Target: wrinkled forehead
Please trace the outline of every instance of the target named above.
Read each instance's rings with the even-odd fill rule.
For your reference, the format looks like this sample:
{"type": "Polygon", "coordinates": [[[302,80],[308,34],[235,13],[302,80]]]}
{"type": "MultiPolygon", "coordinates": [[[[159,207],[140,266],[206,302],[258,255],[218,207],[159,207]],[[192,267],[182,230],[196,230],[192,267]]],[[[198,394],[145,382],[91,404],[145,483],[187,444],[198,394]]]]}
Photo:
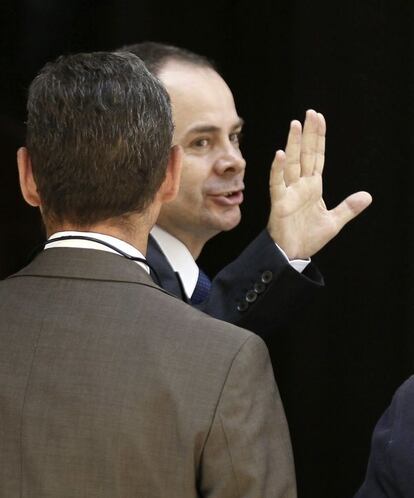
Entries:
{"type": "Polygon", "coordinates": [[[183,136],[192,128],[198,126],[213,126],[227,132],[240,122],[236,109],[232,93],[228,86],[219,74],[211,68],[197,66],[183,62],[169,61],[160,72],[158,76],[165,86],[171,98],[173,113],[176,130],[176,136],[183,136]]]}

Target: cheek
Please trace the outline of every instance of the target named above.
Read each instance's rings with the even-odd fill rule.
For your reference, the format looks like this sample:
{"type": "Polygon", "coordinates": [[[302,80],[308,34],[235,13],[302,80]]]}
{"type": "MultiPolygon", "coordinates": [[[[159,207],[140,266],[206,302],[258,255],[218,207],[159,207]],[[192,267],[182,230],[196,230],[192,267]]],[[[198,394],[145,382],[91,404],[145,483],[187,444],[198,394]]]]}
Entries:
{"type": "Polygon", "coordinates": [[[195,207],[200,205],[200,197],[201,199],[200,189],[197,185],[197,179],[192,175],[188,175],[182,174],[181,179],[179,190],[178,194],[176,198],[173,202],[176,209],[181,213],[193,211],[195,207]]]}
{"type": "Polygon", "coordinates": [[[189,200],[189,199],[201,201],[203,195],[204,185],[207,179],[206,168],[204,168],[202,164],[198,164],[195,162],[190,163],[184,162],[182,171],[179,192],[179,197],[189,200]]]}

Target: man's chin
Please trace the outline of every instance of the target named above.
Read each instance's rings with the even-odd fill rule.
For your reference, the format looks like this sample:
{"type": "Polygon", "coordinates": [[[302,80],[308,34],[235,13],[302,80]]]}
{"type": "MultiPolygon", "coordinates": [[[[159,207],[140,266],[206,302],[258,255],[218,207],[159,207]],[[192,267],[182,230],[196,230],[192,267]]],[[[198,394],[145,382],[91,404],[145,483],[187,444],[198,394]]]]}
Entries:
{"type": "Polygon", "coordinates": [[[228,216],[222,217],[219,221],[217,225],[219,225],[217,227],[220,232],[222,231],[226,232],[231,230],[238,226],[241,220],[241,214],[239,208],[237,213],[236,214],[235,212],[233,216],[228,216]]]}
{"type": "Polygon", "coordinates": [[[230,224],[224,226],[222,229],[223,232],[227,232],[237,227],[239,224],[241,220],[241,218],[239,218],[238,221],[236,221],[230,224]]]}

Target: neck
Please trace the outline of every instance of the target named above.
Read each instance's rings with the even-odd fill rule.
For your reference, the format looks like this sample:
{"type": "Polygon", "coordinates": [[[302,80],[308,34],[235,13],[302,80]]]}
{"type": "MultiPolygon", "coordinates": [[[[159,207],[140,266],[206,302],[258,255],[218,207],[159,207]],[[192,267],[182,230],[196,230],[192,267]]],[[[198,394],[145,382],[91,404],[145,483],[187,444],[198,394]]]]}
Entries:
{"type": "Polygon", "coordinates": [[[187,248],[195,260],[199,257],[204,246],[207,240],[202,239],[197,237],[192,234],[169,226],[165,226],[159,219],[156,224],[161,228],[184,244],[187,248]]]}

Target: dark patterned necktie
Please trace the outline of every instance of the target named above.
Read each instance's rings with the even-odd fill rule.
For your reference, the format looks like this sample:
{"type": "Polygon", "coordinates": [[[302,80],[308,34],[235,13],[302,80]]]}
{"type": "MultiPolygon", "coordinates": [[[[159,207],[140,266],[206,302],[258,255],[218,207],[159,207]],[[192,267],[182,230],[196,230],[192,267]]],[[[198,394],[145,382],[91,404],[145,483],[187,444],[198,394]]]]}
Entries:
{"type": "Polygon", "coordinates": [[[199,304],[203,302],[207,297],[209,293],[211,286],[211,282],[207,275],[199,268],[199,273],[197,283],[193,293],[191,297],[191,304],[199,304]]]}

